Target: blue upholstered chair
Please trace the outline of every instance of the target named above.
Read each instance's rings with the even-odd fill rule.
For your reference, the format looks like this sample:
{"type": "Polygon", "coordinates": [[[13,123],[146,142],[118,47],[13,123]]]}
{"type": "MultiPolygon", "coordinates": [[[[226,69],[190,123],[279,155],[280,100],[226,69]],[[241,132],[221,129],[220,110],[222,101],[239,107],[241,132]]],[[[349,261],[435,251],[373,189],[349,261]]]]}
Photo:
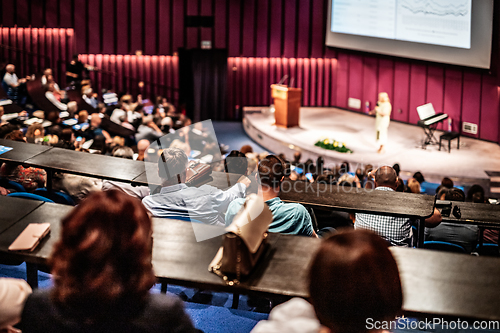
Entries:
{"type": "Polygon", "coordinates": [[[6,196],[14,197],[23,198],[31,200],[36,200],[46,202],[53,203],[55,202],[51,200],[42,196],[36,194],[25,192],[14,192],[16,193],[11,193],[6,196]]]}
{"type": "Polygon", "coordinates": [[[451,243],[442,241],[425,241],[424,244],[424,248],[426,249],[430,249],[440,251],[459,253],[466,253],[465,249],[461,246],[456,244],[451,243]]]}

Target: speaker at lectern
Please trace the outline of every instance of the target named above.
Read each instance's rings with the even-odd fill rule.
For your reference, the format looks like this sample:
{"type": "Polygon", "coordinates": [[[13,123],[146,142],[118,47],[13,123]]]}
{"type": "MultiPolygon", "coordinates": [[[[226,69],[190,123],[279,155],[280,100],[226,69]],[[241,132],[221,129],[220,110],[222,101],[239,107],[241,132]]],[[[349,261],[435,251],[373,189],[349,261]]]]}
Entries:
{"type": "Polygon", "coordinates": [[[275,112],[275,122],[276,126],[288,128],[291,127],[299,126],[299,114],[302,96],[302,89],[289,87],[285,85],[277,84],[273,84],[271,87],[271,95],[274,100],[275,112]]]}

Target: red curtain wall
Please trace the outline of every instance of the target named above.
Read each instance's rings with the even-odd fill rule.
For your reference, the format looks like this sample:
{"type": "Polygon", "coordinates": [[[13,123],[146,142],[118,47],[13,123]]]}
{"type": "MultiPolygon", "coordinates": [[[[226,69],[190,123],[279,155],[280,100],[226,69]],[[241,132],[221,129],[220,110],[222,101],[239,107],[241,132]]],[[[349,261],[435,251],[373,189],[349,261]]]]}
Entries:
{"type": "MultiPolygon", "coordinates": [[[[493,39],[492,74],[484,71],[332,49],[324,45],[328,0],[59,0],[1,0],[0,5],[0,25],[5,27],[62,28],[74,28],[74,44],[78,52],[101,60],[104,66],[119,71],[119,63],[123,60],[123,73],[117,71],[115,79],[103,77],[110,82],[98,82],[103,86],[110,83],[134,86],[134,82],[142,80],[150,85],[150,91],[162,90],[158,85],[166,87],[165,93],[175,99],[176,82],[174,78],[178,70],[173,60],[162,62],[160,56],[174,56],[179,47],[197,48],[202,40],[211,40],[214,48],[228,48],[229,81],[228,112],[232,115],[236,106],[270,104],[269,84],[278,81],[285,72],[294,77],[296,84],[304,89],[304,106],[347,106],[347,98],[352,97],[375,103],[377,91],[388,91],[394,106],[393,119],[416,124],[418,116],[414,108],[426,102],[432,102],[437,110],[450,114],[456,131],[464,120],[479,125],[478,138],[500,142],[499,95],[498,87],[500,80],[496,74],[500,58],[499,46],[500,6],[495,6],[493,39]],[[214,15],[214,28],[189,28],[184,26],[185,15],[214,15]],[[130,57],[126,66],[125,55],[135,54],[136,49],[151,57],[140,60],[130,57]],[[131,78],[124,81],[120,76],[131,78]]],[[[62,48],[42,46],[43,51],[57,61],[68,53],[62,48]]],[[[36,36],[39,43],[53,43],[62,37],[52,34],[36,36]]],[[[31,43],[30,48],[36,48],[37,43],[31,43]]]]}

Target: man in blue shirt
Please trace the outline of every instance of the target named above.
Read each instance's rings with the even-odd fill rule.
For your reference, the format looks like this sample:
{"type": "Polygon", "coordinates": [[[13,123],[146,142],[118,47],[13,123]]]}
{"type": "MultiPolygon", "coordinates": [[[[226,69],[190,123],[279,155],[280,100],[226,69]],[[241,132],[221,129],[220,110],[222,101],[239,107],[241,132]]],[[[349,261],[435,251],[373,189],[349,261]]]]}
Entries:
{"type": "Polygon", "coordinates": [[[219,226],[224,226],[224,220],[223,215],[231,201],[245,196],[246,188],[250,185],[250,181],[246,176],[239,179],[237,184],[225,191],[209,185],[203,185],[199,187],[189,187],[185,184],[188,161],[187,155],[183,150],[176,148],[168,148],[162,152],[158,162],[158,173],[162,181],[162,187],[160,193],[147,196],[142,200],[143,204],[154,217],[167,218],[178,218],[196,220],[207,224],[219,226]]]}
{"type": "MultiPolygon", "coordinates": [[[[259,195],[261,195],[271,211],[273,215],[273,220],[268,228],[270,232],[318,237],[314,231],[310,215],[302,205],[297,203],[283,203],[279,197],[281,187],[281,183],[284,178],[285,170],[285,163],[278,157],[273,155],[269,155],[260,162],[258,168],[257,181],[260,181],[259,195]]],[[[246,199],[242,198],[232,201],[228,208],[225,219],[226,225],[230,225],[234,217],[238,212],[246,199]]]]}

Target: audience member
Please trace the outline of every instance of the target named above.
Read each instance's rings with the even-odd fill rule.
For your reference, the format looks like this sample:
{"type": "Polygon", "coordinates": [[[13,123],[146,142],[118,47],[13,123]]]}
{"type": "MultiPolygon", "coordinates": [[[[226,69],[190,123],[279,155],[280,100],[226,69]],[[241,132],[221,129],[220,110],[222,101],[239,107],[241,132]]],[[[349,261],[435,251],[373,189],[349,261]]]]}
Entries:
{"type": "Polygon", "coordinates": [[[19,332],[12,327],[19,322],[21,318],[21,314],[26,300],[29,295],[32,291],[30,286],[23,280],[10,278],[0,278],[0,332],[11,333],[19,332]]]}
{"type": "Polygon", "coordinates": [[[96,98],[96,94],[93,93],[93,89],[88,85],[83,87],[82,88],[82,99],[88,104],[97,109],[98,105],[98,101],[96,98]]]}
{"type": "MultiPolygon", "coordinates": [[[[282,182],[284,178],[285,166],[285,162],[275,155],[270,155],[260,161],[256,178],[260,184],[259,193],[268,206],[273,215],[273,220],[268,228],[270,232],[308,236],[316,236],[309,213],[301,204],[295,203],[283,203],[279,197],[282,182]]],[[[245,201],[244,197],[231,202],[226,213],[226,225],[230,225],[234,217],[239,212],[245,201]]]]}
{"type": "MultiPolygon", "coordinates": [[[[102,185],[102,191],[119,190],[130,196],[137,198],[141,200],[150,194],[149,187],[147,186],[133,186],[128,183],[119,182],[117,181],[103,180],[102,185]]],[[[124,147],[116,146],[112,152],[112,156],[117,157],[129,159],[133,159],[134,151],[129,147],[124,147]]]]}
{"type": "Polygon", "coordinates": [[[208,224],[224,226],[224,220],[223,215],[230,203],[237,198],[244,197],[246,189],[250,184],[250,180],[246,177],[241,177],[237,184],[225,191],[216,188],[208,185],[203,185],[199,188],[189,187],[185,184],[188,161],[187,155],[183,150],[176,148],[168,148],[162,152],[158,161],[158,174],[162,181],[162,186],[160,193],[147,196],[142,201],[144,205],[154,217],[171,218],[180,217],[187,218],[192,218],[208,224]]]}
{"type": "Polygon", "coordinates": [[[149,140],[140,140],[137,144],[137,149],[138,153],[137,160],[142,161],[144,162],[147,151],[148,147],[149,149],[150,144],[149,140]]]}
{"type": "MultiPolygon", "coordinates": [[[[468,190],[467,195],[467,201],[475,203],[486,203],[485,192],[482,186],[475,184],[468,190]]],[[[484,229],[483,234],[483,243],[489,243],[498,244],[499,232],[497,229],[484,229]]]]}
{"type": "Polygon", "coordinates": [[[25,97],[25,86],[26,80],[25,78],[19,79],[18,78],[15,72],[15,66],[12,64],[8,64],[6,67],[6,72],[3,78],[2,82],[2,86],[6,92],[9,98],[10,99],[21,104],[24,104],[25,97]]]}
{"type": "Polygon", "coordinates": [[[143,116],[141,124],[138,126],[137,131],[135,135],[135,138],[137,142],[145,139],[152,142],[162,137],[164,134],[160,129],[155,123],[152,116],[150,115],[148,116],[143,116]]]}
{"type": "Polygon", "coordinates": [[[454,183],[453,182],[450,178],[446,177],[445,176],[442,180],[441,185],[449,189],[450,189],[454,187],[454,183]]]}
{"type": "Polygon", "coordinates": [[[421,193],[421,189],[420,184],[415,178],[410,178],[408,181],[407,186],[408,192],[413,193],[419,194],[421,193]]]}
{"type": "Polygon", "coordinates": [[[36,332],[195,332],[194,328],[188,315],[184,311],[182,301],[176,297],[159,294],[151,294],[149,291],[156,281],[152,266],[152,224],[147,212],[140,202],[118,191],[96,192],[85,200],[63,219],[60,239],[54,246],[49,262],[54,279],[54,287],[48,290],[38,290],[28,297],[22,316],[23,332],[27,333],[36,332]]]}
{"type": "Polygon", "coordinates": [[[30,143],[38,143],[42,141],[44,136],[44,129],[41,124],[37,123],[36,123],[29,126],[26,133],[26,141],[30,143]]]}
{"type": "Polygon", "coordinates": [[[396,162],[393,166],[393,168],[395,171],[397,176],[399,177],[400,173],[400,165],[397,163],[396,162]]]}
{"type": "MultiPolygon", "coordinates": [[[[448,242],[462,246],[467,253],[471,253],[476,247],[478,240],[479,232],[479,228],[474,225],[443,222],[431,229],[427,228],[425,230],[425,241],[443,241],[448,242]]],[[[464,192],[456,188],[450,189],[441,189],[441,200],[457,201],[461,202],[465,201],[465,196],[464,192]]]]}
{"type": "Polygon", "coordinates": [[[226,173],[238,174],[242,176],[247,175],[248,163],[246,156],[241,152],[234,150],[229,153],[229,154],[224,160],[224,168],[226,173]]]}
{"type": "Polygon", "coordinates": [[[356,231],[344,231],[333,235],[323,241],[312,262],[309,271],[309,286],[310,302],[300,298],[295,298],[274,308],[271,312],[267,321],[260,321],[251,333],[325,333],[330,332],[357,333],[368,332],[367,319],[370,318],[373,322],[392,321],[401,313],[402,301],[402,288],[396,261],[387,247],[387,243],[376,235],[368,231],[354,230],[356,231]]]}
{"type": "Polygon", "coordinates": [[[424,177],[420,171],[419,171],[415,173],[414,172],[413,178],[415,179],[421,184],[426,181],[424,177]]]}
{"type": "MultiPolygon", "coordinates": [[[[12,181],[16,182],[20,184],[24,187],[27,192],[33,192],[36,188],[44,187],[47,179],[47,175],[45,170],[37,168],[31,167],[24,167],[20,165],[10,162],[6,162],[1,165],[0,170],[0,177],[4,177],[12,181]]],[[[6,135],[5,139],[22,142],[25,142],[22,132],[17,130],[6,135]]]]}
{"type": "Polygon", "coordinates": [[[252,146],[248,145],[243,145],[240,150],[240,152],[244,154],[245,156],[248,153],[253,153],[253,149],[252,146]]]}
{"type": "MultiPolygon", "coordinates": [[[[355,213],[355,228],[372,230],[387,240],[390,244],[394,246],[411,247],[413,235],[411,226],[412,224],[411,220],[407,218],[359,213],[355,213]]],[[[375,190],[386,191],[395,191],[397,187],[397,178],[395,170],[392,167],[384,166],[376,170],[375,175],[375,190]]],[[[437,226],[441,222],[442,218],[439,211],[435,208],[433,216],[425,220],[425,225],[430,228],[437,226]]]]}

